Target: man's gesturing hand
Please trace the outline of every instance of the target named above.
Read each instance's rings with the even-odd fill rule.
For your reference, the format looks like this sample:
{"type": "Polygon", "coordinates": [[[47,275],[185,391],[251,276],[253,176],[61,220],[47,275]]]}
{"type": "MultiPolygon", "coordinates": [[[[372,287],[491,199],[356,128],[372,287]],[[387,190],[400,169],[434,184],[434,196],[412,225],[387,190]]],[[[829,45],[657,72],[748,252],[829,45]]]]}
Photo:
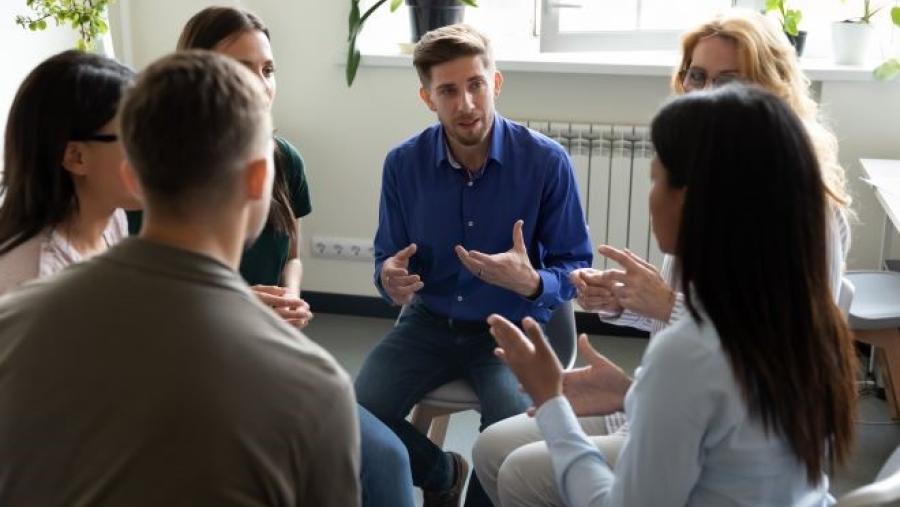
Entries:
{"type": "Polygon", "coordinates": [[[540,276],[531,265],[523,235],[523,220],[519,220],[514,223],[512,235],[513,247],[506,252],[494,254],[487,254],[473,250],[467,250],[460,245],[456,246],[455,250],[462,264],[477,277],[488,283],[505,288],[526,297],[534,297],[540,286],[540,276]]]}
{"type": "Polygon", "coordinates": [[[410,275],[408,271],[409,261],[416,251],[417,247],[414,243],[409,245],[384,261],[380,275],[381,285],[391,298],[395,304],[402,305],[411,302],[416,292],[423,288],[424,284],[418,275],[410,275]]]}

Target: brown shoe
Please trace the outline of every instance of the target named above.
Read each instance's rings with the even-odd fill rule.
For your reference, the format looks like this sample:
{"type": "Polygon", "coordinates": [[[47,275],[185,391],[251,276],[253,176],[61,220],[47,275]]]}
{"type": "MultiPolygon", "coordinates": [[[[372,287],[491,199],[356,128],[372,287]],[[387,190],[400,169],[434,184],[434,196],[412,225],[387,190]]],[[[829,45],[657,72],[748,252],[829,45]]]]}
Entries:
{"type": "Polygon", "coordinates": [[[454,462],[456,476],[456,480],[450,489],[442,491],[423,491],[424,500],[423,507],[459,507],[461,498],[462,491],[468,477],[469,465],[460,454],[453,452],[449,452],[454,462]]]}

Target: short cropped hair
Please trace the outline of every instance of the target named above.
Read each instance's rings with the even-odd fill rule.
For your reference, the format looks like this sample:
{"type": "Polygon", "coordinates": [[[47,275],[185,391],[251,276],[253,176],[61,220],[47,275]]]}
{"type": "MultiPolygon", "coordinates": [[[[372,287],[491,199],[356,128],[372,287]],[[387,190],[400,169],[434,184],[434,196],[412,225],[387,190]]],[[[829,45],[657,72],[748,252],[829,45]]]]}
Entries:
{"type": "Polygon", "coordinates": [[[413,63],[419,76],[421,84],[427,87],[430,83],[432,67],[465,56],[480,56],[486,68],[491,70],[495,68],[492,46],[489,39],[483,34],[471,26],[464,24],[456,24],[435,29],[424,34],[416,45],[413,58],[413,63]]]}
{"type": "Polygon", "coordinates": [[[207,205],[224,198],[233,187],[236,173],[250,157],[264,149],[273,134],[267,98],[261,83],[253,74],[234,59],[204,50],[193,50],[173,54],[156,61],[140,74],[133,88],[127,93],[121,108],[122,139],[127,157],[137,174],[148,203],[164,205],[169,213],[182,214],[189,204],[207,205]]]}

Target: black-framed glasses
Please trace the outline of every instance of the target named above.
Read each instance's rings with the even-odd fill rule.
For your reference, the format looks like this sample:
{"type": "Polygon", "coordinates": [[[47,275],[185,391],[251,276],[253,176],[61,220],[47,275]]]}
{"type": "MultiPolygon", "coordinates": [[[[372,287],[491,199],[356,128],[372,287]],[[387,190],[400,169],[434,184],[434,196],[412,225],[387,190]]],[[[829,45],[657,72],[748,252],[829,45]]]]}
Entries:
{"type": "Polygon", "coordinates": [[[682,71],[682,86],[687,90],[696,90],[706,88],[708,84],[715,88],[725,85],[732,82],[738,82],[742,81],[742,76],[734,72],[726,72],[710,78],[706,70],[696,67],[690,67],[682,71]]]}
{"type": "Polygon", "coordinates": [[[91,135],[75,137],[73,140],[86,142],[91,141],[105,143],[111,143],[115,142],[119,139],[117,134],[103,133],[96,133],[91,135]]]}

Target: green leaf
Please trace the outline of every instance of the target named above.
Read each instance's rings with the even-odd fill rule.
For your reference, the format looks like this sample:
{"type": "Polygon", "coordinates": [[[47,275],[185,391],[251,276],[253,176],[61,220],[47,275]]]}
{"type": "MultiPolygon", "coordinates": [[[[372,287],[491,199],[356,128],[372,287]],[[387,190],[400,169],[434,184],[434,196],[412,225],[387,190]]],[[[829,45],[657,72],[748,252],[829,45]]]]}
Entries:
{"type": "Polygon", "coordinates": [[[359,10],[358,0],[353,0],[351,4],[351,10],[349,18],[348,41],[352,40],[359,32],[361,28],[360,9],[359,10]]]}
{"type": "Polygon", "coordinates": [[[478,7],[476,0],[459,0],[463,3],[471,7],[478,7]]]}
{"type": "Polygon", "coordinates": [[[891,80],[900,75],[900,60],[893,58],[876,67],[874,71],[874,75],[878,80],[885,81],[891,80]]]}
{"type": "Polygon", "coordinates": [[[799,35],[799,30],[795,22],[789,21],[785,21],[784,26],[784,30],[787,34],[795,37],[799,35]]]}
{"type": "Polygon", "coordinates": [[[346,72],[347,87],[350,87],[354,81],[360,63],[361,57],[359,50],[356,47],[356,39],[354,36],[350,42],[348,49],[348,54],[346,72]]]}
{"type": "Polygon", "coordinates": [[[799,32],[799,24],[802,18],[802,13],[798,10],[790,10],[790,9],[786,11],[784,18],[784,28],[785,32],[793,36],[797,36],[799,32]]]}
{"type": "Polygon", "coordinates": [[[766,0],[765,10],[770,11],[775,10],[780,12],[782,9],[782,0],[766,0]]]}
{"type": "Polygon", "coordinates": [[[900,26],[900,6],[896,6],[891,8],[891,18],[893,22],[896,26],[900,26]]]}
{"type": "Polygon", "coordinates": [[[403,0],[391,0],[390,9],[391,12],[395,12],[400,6],[403,2],[403,0]]]}

